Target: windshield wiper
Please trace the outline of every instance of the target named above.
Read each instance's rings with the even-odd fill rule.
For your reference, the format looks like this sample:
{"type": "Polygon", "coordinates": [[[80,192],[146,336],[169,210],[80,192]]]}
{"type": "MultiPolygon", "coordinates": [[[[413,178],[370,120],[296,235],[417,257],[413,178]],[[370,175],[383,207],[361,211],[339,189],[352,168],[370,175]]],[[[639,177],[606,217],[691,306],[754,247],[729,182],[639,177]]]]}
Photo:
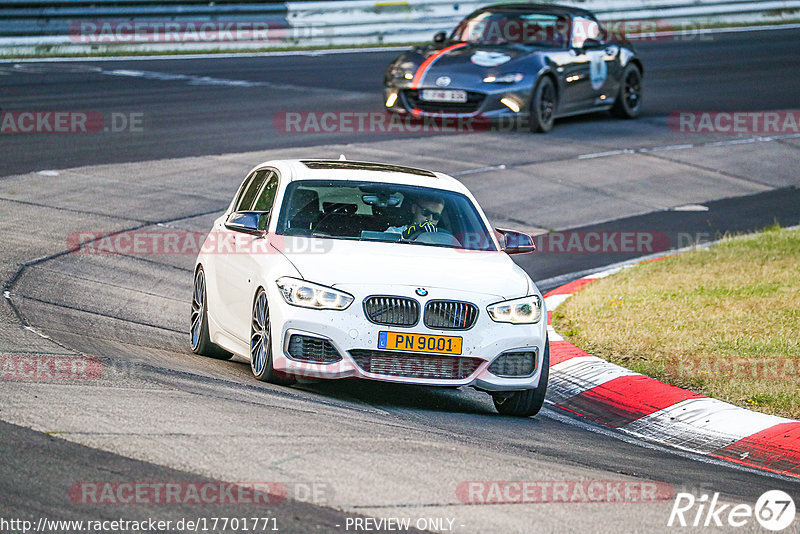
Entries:
{"type": "Polygon", "coordinates": [[[314,237],[320,238],[341,239],[355,239],[355,238],[344,236],[337,236],[329,234],[322,232],[312,231],[311,236],[314,237]]]}

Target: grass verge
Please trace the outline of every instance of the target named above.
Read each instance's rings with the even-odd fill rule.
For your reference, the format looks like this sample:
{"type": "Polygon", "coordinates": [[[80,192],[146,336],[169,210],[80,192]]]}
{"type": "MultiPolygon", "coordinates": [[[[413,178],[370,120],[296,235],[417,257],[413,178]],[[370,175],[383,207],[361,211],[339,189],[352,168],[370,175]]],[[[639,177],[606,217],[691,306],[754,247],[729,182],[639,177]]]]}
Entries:
{"type": "Polygon", "coordinates": [[[648,376],[734,404],[767,413],[800,419],[800,230],[786,230],[775,226],[757,234],[723,239],[719,244],[638,266],[592,283],[557,308],[553,315],[553,326],[566,339],[588,352],[648,376]]]}

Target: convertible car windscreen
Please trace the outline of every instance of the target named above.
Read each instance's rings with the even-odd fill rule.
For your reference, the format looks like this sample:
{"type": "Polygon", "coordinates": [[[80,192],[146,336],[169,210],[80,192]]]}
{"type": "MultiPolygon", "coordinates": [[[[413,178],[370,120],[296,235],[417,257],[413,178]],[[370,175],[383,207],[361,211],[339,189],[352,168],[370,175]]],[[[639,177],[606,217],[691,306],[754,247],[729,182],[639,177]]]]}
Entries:
{"type": "Polygon", "coordinates": [[[479,44],[495,44],[518,43],[546,47],[561,48],[568,42],[569,28],[569,22],[567,17],[559,15],[510,12],[481,12],[474,17],[464,21],[456,28],[450,40],[479,44]]]}
{"type": "Polygon", "coordinates": [[[490,251],[497,250],[484,223],[470,199],[459,193],[443,190],[383,183],[309,180],[293,182],[287,186],[277,226],[277,234],[359,240],[380,241],[490,251]]]}

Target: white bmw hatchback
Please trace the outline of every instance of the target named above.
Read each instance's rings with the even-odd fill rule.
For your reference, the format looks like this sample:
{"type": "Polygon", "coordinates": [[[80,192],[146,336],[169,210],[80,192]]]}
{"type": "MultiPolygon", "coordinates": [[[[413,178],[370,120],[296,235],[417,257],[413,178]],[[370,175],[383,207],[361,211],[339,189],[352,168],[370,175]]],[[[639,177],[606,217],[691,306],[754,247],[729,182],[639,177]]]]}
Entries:
{"type": "Polygon", "coordinates": [[[262,163],[248,174],[225,213],[215,221],[196,262],[191,313],[191,349],[196,353],[224,359],[236,354],[249,360],[256,379],[287,385],[299,378],[329,379],[354,378],[447,387],[471,386],[491,394],[499,413],[526,417],[539,412],[547,386],[549,359],[544,301],[533,281],[507,255],[533,251],[531,236],[509,230],[494,230],[466,186],[445,174],[394,165],[338,160],[284,160],[262,163]]]}

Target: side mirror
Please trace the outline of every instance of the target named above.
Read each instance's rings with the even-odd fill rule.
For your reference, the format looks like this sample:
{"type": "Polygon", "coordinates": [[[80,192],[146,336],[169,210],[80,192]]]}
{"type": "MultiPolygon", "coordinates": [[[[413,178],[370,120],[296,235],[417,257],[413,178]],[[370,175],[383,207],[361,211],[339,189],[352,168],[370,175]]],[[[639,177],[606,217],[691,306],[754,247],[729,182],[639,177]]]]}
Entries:
{"type": "Polygon", "coordinates": [[[256,235],[260,235],[265,234],[270,212],[258,211],[239,211],[231,213],[225,223],[226,228],[235,231],[256,235]]]}
{"type": "Polygon", "coordinates": [[[508,254],[521,254],[534,252],[536,249],[535,243],[533,239],[530,235],[520,232],[512,230],[498,228],[496,231],[502,239],[501,240],[502,250],[508,254]]]}
{"type": "Polygon", "coordinates": [[[436,43],[443,43],[446,39],[447,35],[445,31],[441,31],[439,32],[438,32],[434,35],[433,40],[436,43]]]}
{"type": "Polygon", "coordinates": [[[583,44],[583,50],[596,50],[604,47],[605,45],[600,41],[596,39],[592,38],[587,38],[583,44]]]}

